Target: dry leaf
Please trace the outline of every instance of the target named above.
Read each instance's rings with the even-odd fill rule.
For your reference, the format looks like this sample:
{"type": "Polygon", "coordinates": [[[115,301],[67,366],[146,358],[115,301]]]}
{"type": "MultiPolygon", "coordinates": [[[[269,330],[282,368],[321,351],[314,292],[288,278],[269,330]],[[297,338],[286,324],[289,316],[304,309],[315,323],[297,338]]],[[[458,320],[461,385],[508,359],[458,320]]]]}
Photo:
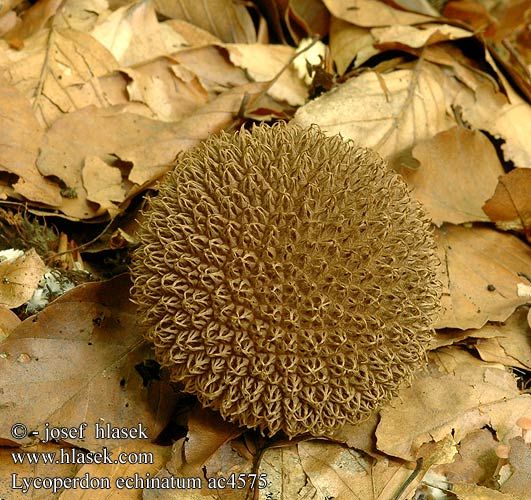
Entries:
{"type": "Polygon", "coordinates": [[[63,114],[92,104],[105,107],[116,103],[112,101],[116,92],[112,87],[117,84],[111,80],[111,88],[109,89],[109,82],[102,79],[118,68],[117,62],[109,51],[88,34],[70,29],[54,29],[50,32],[42,31],[27,42],[23,51],[19,52],[5,48],[4,55],[0,54],[0,64],[5,78],[21,92],[30,98],[37,118],[41,124],[48,126],[63,114]]]}
{"type": "Polygon", "coordinates": [[[217,44],[221,46],[223,42],[218,38],[207,31],[204,30],[195,25],[181,19],[170,19],[164,23],[169,26],[181,36],[185,41],[188,47],[199,47],[207,45],[215,45],[217,44]]]}
{"type": "Polygon", "coordinates": [[[2,134],[0,141],[0,170],[14,175],[18,180],[12,185],[15,191],[29,200],[38,202],[53,206],[61,205],[61,199],[59,187],[43,177],[37,169],[35,164],[43,136],[43,131],[34,116],[29,102],[12,86],[0,80],[0,127],[2,134]]]}
{"type": "Polygon", "coordinates": [[[460,127],[454,127],[414,146],[412,154],[421,164],[417,169],[403,168],[399,170],[413,190],[413,196],[424,205],[435,224],[439,226],[446,222],[457,224],[474,221],[489,221],[482,210],[484,203],[494,191],[499,176],[503,174],[503,170],[494,147],[483,134],[460,127]]]}
{"type": "Polygon", "coordinates": [[[344,20],[356,25],[369,27],[378,26],[386,26],[398,24],[415,24],[425,22],[429,22],[431,18],[423,15],[394,9],[384,3],[370,0],[354,0],[351,2],[345,2],[341,0],[322,0],[333,16],[344,20]]]}
{"type": "Polygon", "coordinates": [[[498,463],[498,458],[496,454],[496,449],[499,444],[488,429],[479,429],[472,432],[463,438],[459,444],[458,455],[452,463],[438,466],[435,470],[445,476],[449,482],[461,482],[475,484],[483,484],[487,481],[492,480],[498,463]]]}
{"type": "Polygon", "coordinates": [[[19,325],[21,321],[15,313],[11,311],[7,306],[1,305],[0,308],[0,343],[8,337],[12,330],[13,330],[19,325]]]}
{"type": "Polygon", "coordinates": [[[515,236],[501,233],[487,228],[467,228],[456,226],[445,226],[438,231],[443,275],[441,277],[444,288],[442,300],[442,309],[436,328],[458,328],[462,329],[479,328],[489,321],[505,321],[517,307],[528,302],[530,298],[518,296],[517,284],[526,280],[520,274],[529,272],[531,262],[531,249],[515,236]]]}
{"type": "MultiPolygon", "coordinates": [[[[95,424],[137,428],[141,422],[149,439],[155,439],[164,426],[172,410],[173,401],[171,388],[162,382],[153,381],[146,388],[135,367],[149,357],[149,348],[144,344],[136,322],[135,309],[129,300],[130,277],[123,275],[106,282],[81,285],[66,293],[37,315],[29,318],[19,325],[1,345],[0,370],[0,386],[2,390],[2,404],[0,408],[0,438],[13,442],[10,430],[14,422],[22,422],[31,430],[37,430],[41,439],[45,438],[44,425],[48,421],[49,426],[78,427],[83,421],[89,424],[84,439],[66,439],[70,443],[94,451],[101,451],[103,446],[113,448],[130,440],[95,439],[95,424]]],[[[28,444],[30,438],[20,439],[20,444],[28,444]]]]}
{"type": "Polygon", "coordinates": [[[54,25],[58,27],[67,28],[79,31],[88,32],[93,29],[100,17],[108,12],[109,4],[107,0],[70,0],[65,2],[61,9],[62,15],[54,18],[54,25]]]}
{"type": "Polygon", "coordinates": [[[182,449],[181,453],[174,454],[174,458],[167,466],[168,470],[175,476],[183,475],[188,475],[192,476],[194,472],[199,472],[203,466],[221,446],[242,434],[243,430],[237,426],[223,420],[220,415],[216,412],[196,406],[188,416],[188,432],[186,440],[182,442],[182,449]]]}
{"type": "Polygon", "coordinates": [[[148,117],[162,121],[177,121],[184,118],[206,103],[213,96],[203,86],[197,75],[180,65],[170,58],[162,57],[136,67],[134,69],[128,68],[122,70],[131,80],[127,87],[128,96],[132,101],[145,103],[151,112],[148,117]]]}
{"type": "Polygon", "coordinates": [[[433,343],[433,348],[451,344],[466,339],[477,339],[473,344],[484,361],[501,363],[507,366],[518,367],[527,370],[531,370],[531,329],[527,320],[529,309],[526,305],[518,308],[504,323],[489,323],[478,329],[473,329],[462,331],[439,331],[433,343]]]}
{"type": "Polygon", "coordinates": [[[40,462],[36,463],[31,463],[27,460],[23,463],[14,464],[11,453],[18,453],[22,454],[31,453],[55,453],[58,458],[61,448],[68,450],[69,449],[54,443],[37,443],[19,448],[14,448],[0,447],[0,499],[4,500],[28,500],[29,497],[33,500],[47,500],[56,499],[58,495],[52,495],[48,489],[32,489],[24,494],[22,490],[12,488],[13,474],[17,474],[17,483],[20,484],[22,476],[30,480],[37,477],[41,478],[46,477],[71,477],[75,475],[79,465],[74,464],[62,463],[58,460],[47,463],[40,462]]]}
{"type": "MultiPolygon", "coordinates": [[[[378,449],[387,454],[409,460],[415,460],[421,445],[432,441],[437,442],[451,435],[458,442],[471,432],[486,425],[491,426],[496,433],[500,442],[507,442],[510,438],[520,435],[520,430],[516,425],[517,417],[531,412],[531,396],[521,394],[511,373],[476,360],[470,355],[463,353],[457,357],[455,365],[448,374],[438,374],[432,369],[430,375],[424,373],[415,379],[411,387],[401,390],[399,396],[389,404],[385,405],[380,412],[381,420],[376,432],[378,449]]],[[[450,358],[455,350],[447,350],[450,358]]]]}
{"type": "Polygon", "coordinates": [[[471,484],[453,483],[452,486],[452,492],[458,500],[526,500],[526,497],[517,497],[513,495],[504,493],[481,486],[471,484]]]}
{"type": "Polygon", "coordinates": [[[330,497],[341,500],[370,498],[372,493],[371,482],[366,480],[359,480],[368,476],[367,471],[370,467],[369,461],[362,454],[351,449],[342,447],[336,444],[316,441],[298,443],[297,447],[302,467],[312,485],[326,497],[330,497]]]}
{"type": "Polygon", "coordinates": [[[317,35],[323,39],[328,33],[328,26],[330,14],[324,5],[320,0],[290,0],[286,6],[286,10],[283,16],[291,36],[297,45],[303,38],[317,35]]]}
{"type": "Polygon", "coordinates": [[[118,203],[123,202],[126,196],[126,192],[123,185],[121,172],[119,168],[110,166],[98,157],[86,155],[82,171],[82,181],[87,193],[87,200],[98,204],[103,209],[107,210],[112,217],[116,216],[119,212],[118,206],[114,202],[118,203]]]}
{"type": "MultiPolygon", "coordinates": [[[[89,202],[83,180],[83,169],[87,157],[97,157],[111,167],[117,161],[117,157],[130,162],[129,169],[136,167],[149,170],[148,179],[130,179],[141,184],[150,179],[155,179],[167,171],[171,163],[179,151],[189,144],[196,144],[191,140],[181,140],[174,136],[175,125],[156,121],[128,113],[91,107],[64,115],[48,129],[38,160],[39,169],[45,176],[54,176],[62,181],[73,193],[70,198],[65,198],[60,208],[65,215],[78,219],[87,219],[103,214],[106,210],[89,202]]],[[[125,188],[128,196],[133,186],[130,182],[125,188]]],[[[126,168],[122,176],[126,181],[128,172],[126,168]]]]}
{"type": "Polygon", "coordinates": [[[124,66],[130,66],[150,60],[162,55],[167,55],[177,51],[186,45],[186,41],[175,31],[169,26],[158,22],[153,4],[150,0],[143,0],[120,8],[111,13],[108,17],[97,24],[91,32],[92,36],[111,52],[118,62],[124,66]]]}
{"type": "Polygon", "coordinates": [[[350,79],[338,88],[329,92],[299,108],[293,121],[304,127],[316,123],[329,135],[340,133],[343,137],[352,139],[359,145],[374,148],[384,157],[390,157],[415,144],[451,127],[452,123],[447,115],[445,99],[450,97],[444,91],[445,76],[438,67],[427,62],[419,63],[413,70],[398,70],[384,75],[374,72],[365,72],[358,76],[350,79]]]}
{"type": "Polygon", "coordinates": [[[135,480],[142,480],[151,479],[170,457],[172,447],[164,447],[149,443],[142,443],[137,441],[116,447],[112,451],[112,459],[116,461],[119,454],[141,459],[145,462],[126,464],[91,464],[81,466],[75,477],[83,477],[87,474],[93,478],[109,478],[111,488],[94,488],[87,490],[79,489],[66,489],[61,493],[60,500],[86,500],[88,492],[91,500],[113,500],[126,498],[130,500],[142,500],[142,489],[132,488],[123,486],[129,484],[135,485],[135,480]]]}
{"type": "Polygon", "coordinates": [[[510,477],[501,485],[500,491],[506,494],[509,494],[524,499],[528,496],[531,489],[531,447],[520,437],[510,440],[509,462],[512,473],[510,477]]]}
{"type": "MultiPolygon", "coordinates": [[[[203,88],[210,93],[222,93],[234,87],[248,84],[250,81],[243,70],[235,66],[230,60],[229,55],[224,48],[217,46],[205,46],[197,48],[183,50],[178,53],[173,55],[173,59],[176,61],[191,74],[196,75],[203,88]]],[[[180,77],[180,73],[175,73],[180,77]]]]}
{"type": "Polygon", "coordinates": [[[23,40],[35,34],[45,26],[49,19],[56,15],[56,13],[61,7],[65,0],[41,0],[34,4],[21,15],[22,21],[15,28],[4,35],[5,38],[9,40],[23,40]]]}
{"type": "Polygon", "coordinates": [[[473,33],[464,29],[446,24],[428,24],[430,23],[419,26],[406,26],[397,24],[384,28],[372,28],[371,33],[379,50],[386,50],[399,49],[405,47],[420,48],[430,44],[446,41],[456,40],[473,36],[473,33]]]}
{"type": "Polygon", "coordinates": [[[474,92],[460,92],[454,100],[454,105],[461,107],[464,119],[475,128],[485,130],[495,137],[505,140],[501,147],[505,159],[512,162],[518,167],[531,168],[531,105],[510,89],[510,85],[506,85],[509,95],[509,100],[502,94],[494,90],[491,85],[482,85],[474,92]]]}
{"type": "Polygon", "coordinates": [[[342,20],[338,18],[332,17],[330,27],[330,39],[329,43],[330,53],[340,75],[344,74],[352,62],[355,68],[379,52],[373,45],[375,41],[371,33],[370,29],[357,26],[342,20]]]}
{"type": "Polygon", "coordinates": [[[256,43],[256,34],[252,19],[249,12],[243,4],[236,3],[230,0],[210,0],[206,2],[198,2],[194,0],[181,0],[177,2],[170,0],[154,0],[156,10],[168,18],[184,20],[210,33],[226,43],[256,43]]]}
{"type": "Polygon", "coordinates": [[[12,309],[20,306],[30,300],[46,270],[46,266],[34,249],[31,249],[21,256],[6,260],[0,262],[0,306],[4,306],[12,309]]]}
{"type": "Polygon", "coordinates": [[[502,229],[507,230],[524,230],[529,239],[531,236],[531,170],[528,169],[516,168],[500,178],[494,194],[483,206],[483,210],[496,225],[502,229]]]}
{"type": "Polygon", "coordinates": [[[229,52],[231,62],[247,71],[250,77],[257,82],[263,82],[272,80],[280,74],[279,78],[268,90],[268,94],[280,101],[284,101],[292,105],[302,105],[307,99],[308,91],[303,82],[292,67],[286,67],[295,52],[294,48],[278,45],[248,44],[229,44],[225,46],[229,52]]]}

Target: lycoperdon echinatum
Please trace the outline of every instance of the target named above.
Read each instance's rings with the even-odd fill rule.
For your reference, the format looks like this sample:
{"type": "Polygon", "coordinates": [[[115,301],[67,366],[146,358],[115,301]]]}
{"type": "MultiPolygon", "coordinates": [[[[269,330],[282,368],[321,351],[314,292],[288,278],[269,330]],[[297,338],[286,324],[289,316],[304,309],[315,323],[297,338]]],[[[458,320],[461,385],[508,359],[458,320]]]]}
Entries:
{"type": "Polygon", "coordinates": [[[132,257],[132,296],[160,364],[169,368],[171,379],[179,382],[205,406],[218,410],[225,419],[272,435],[282,430],[289,438],[300,434],[329,435],[347,422],[356,423],[397,394],[398,388],[423,366],[441,291],[435,274],[438,261],[428,218],[420,204],[409,197],[407,186],[373,150],[358,147],[338,136],[328,137],[316,127],[305,128],[279,123],[214,136],[180,155],[175,167],[160,184],[158,194],[150,199],[138,234],[141,244],[132,257]]]}

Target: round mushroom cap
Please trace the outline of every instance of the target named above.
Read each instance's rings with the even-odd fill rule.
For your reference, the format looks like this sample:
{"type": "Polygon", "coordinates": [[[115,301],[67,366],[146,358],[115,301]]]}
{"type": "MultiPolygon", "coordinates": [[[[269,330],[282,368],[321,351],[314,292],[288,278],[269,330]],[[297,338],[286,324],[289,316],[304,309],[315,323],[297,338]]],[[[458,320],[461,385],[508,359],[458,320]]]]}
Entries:
{"type": "Polygon", "coordinates": [[[161,182],[159,194],[151,199],[139,232],[141,244],[132,258],[132,298],[138,305],[139,316],[160,363],[169,368],[172,380],[178,381],[205,406],[218,410],[225,419],[272,435],[282,430],[289,438],[299,434],[330,435],[346,422],[357,423],[396,394],[399,387],[424,365],[434,317],[438,309],[441,287],[435,275],[438,261],[429,221],[419,203],[410,199],[406,185],[375,152],[354,145],[338,136],[327,137],[315,126],[306,129],[280,123],[273,126],[262,125],[235,133],[220,133],[179,156],[176,168],[161,182]]]}

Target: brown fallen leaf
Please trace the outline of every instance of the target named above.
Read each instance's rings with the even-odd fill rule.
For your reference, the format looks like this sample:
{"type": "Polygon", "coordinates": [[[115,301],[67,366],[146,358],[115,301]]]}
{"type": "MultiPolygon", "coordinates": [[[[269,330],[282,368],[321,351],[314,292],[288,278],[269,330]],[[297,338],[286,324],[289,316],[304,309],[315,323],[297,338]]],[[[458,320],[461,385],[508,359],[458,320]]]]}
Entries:
{"type": "Polygon", "coordinates": [[[208,45],[184,50],[172,55],[172,59],[177,62],[190,73],[196,76],[203,87],[207,92],[217,94],[222,93],[232,88],[247,84],[251,81],[245,74],[244,70],[234,65],[231,61],[227,50],[221,46],[213,45],[208,45]]]}
{"type": "Polygon", "coordinates": [[[526,394],[521,395],[512,373],[495,365],[490,365],[478,360],[464,351],[453,348],[448,348],[439,351],[430,357],[437,362],[428,373],[419,374],[410,387],[400,391],[399,397],[380,410],[380,421],[376,433],[379,450],[390,455],[408,460],[415,460],[422,444],[433,441],[437,442],[451,435],[458,442],[471,432],[488,424],[495,432],[500,442],[505,442],[521,433],[515,422],[518,416],[525,415],[531,412],[531,396],[526,394]],[[441,372],[437,373],[437,363],[441,372]]]}
{"type": "Polygon", "coordinates": [[[517,168],[500,178],[494,194],[483,206],[483,210],[496,225],[502,229],[524,231],[528,239],[531,239],[531,169],[517,168]]]}
{"type": "Polygon", "coordinates": [[[436,332],[436,336],[431,345],[432,349],[456,343],[466,339],[470,339],[470,345],[475,347],[483,361],[500,363],[510,366],[517,367],[527,370],[531,369],[531,343],[530,338],[531,330],[527,318],[530,310],[526,305],[516,309],[510,317],[502,323],[497,322],[489,323],[478,329],[459,330],[449,329],[436,332]]]}
{"type": "MultiPolygon", "coordinates": [[[[172,389],[163,382],[152,381],[146,388],[135,367],[149,357],[149,348],[144,343],[136,322],[135,309],[129,300],[129,276],[122,275],[106,282],[80,285],[57,299],[39,314],[24,321],[0,345],[0,386],[2,390],[2,404],[0,408],[0,438],[13,443],[10,429],[14,422],[23,422],[30,430],[39,432],[39,438],[44,439],[44,424],[49,422],[49,426],[79,427],[82,422],[89,423],[84,439],[65,439],[69,443],[94,451],[100,451],[104,445],[110,448],[129,443],[130,439],[96,438],[95,424],[137,428],[141,422],[150,441],[156,438],[165,425],[173,409],[172,389]]],[[[21,445],[31,442],[30,437],[18,441],[21,445]]]]}
{"type": "Polygon", "coordinates": [[[464,437],[458,445],[458,454],[452,463],[438,466],[435,470],[445,476],[450,483],[458,482],[474,484],[482,484],[493,480],[498,462],[498,458],[496,455],[496,448],[499,444],[488,429],[477,429],[464,437]]]}
{"type": "MultiPolygon", "coordinates": [[[[172,447],[164,447],[149,443],[144,443],[136,441],[112,449],[112,459],[117,461],[119,455],[123,453],[122,458],[130,457],[131,463],[122,464],[118,463],[110,464],[90,464],[81,466],[78,471],[73,477],[83,477],[87,474],[94,478],[109,478],[110,488],[89,488],[90,500],[114,500],[127,498],[129,500],[142,500],[142,489],[134,487],[136,482],[150,480],[170,457],[172,447]]],[[[87,500],[87,490],[78,489],[65,489],[60,496],[60,500],[87,500]]]]}
{"type": "Polygon", "coordinates": [[[163,55],[168,55],[185,47],[186,42],[175,30],[157,20],[155,9],[152,2],[139,2],[126,5],[115,10],[108,16],[100,21],[92,30],[90,34],[113,54],[120,65],[125,66],[131,66],[142,63],[163,55]]]}
{"type": "Polygon", "coordinates": [[[214,35],[224,42],[229,43],[256,43],[256,33],[251,16],[247,8],[242,4],[235,3],[230,0],[209,0],[209,2],[198,2],[194,0],[182,0],[178,3],[171,0],[154,0],[155,10],[168,18],[184,20],[214,35]]]}
{"type": "Polygon", "coordinates": [[[199,472],[203,466],[221,446],[242,434],[245,430],[231,423],[224,421],[218,413],[213,411],[196,406],[190,413],[188,417],[188,432],[186,440],[182,442],[182,452],[173,455],[172,459],[167,466],[168,470],[174,475],[193,475],[194,472],[199,472]]]}
{"type": "Polygon", "coordinates": [[[45,264],[33,248],[23,255],[0,262],[0,306],[4,306],[12,309],[20,306],[30,300],[46,270],[45,264]]]}
{"type": "Polygon", "coordinates": [[[374,2],[370,0],[356,0],[354,9],[349,3],[340,0],[322,0],[332,15],[356,25],[369,27],[380,26],[386,26],[398,24],[402,24],[407,25],[428,22],[432,19],[427,16],[411,12],[395,9],[381,2],[374,2]]]}
{"type": "Polygon", "coordinates": [[[88,155],[85,159],[82,171],[82,181],[87,193],[87,201],[97,203],[103,209],[107,210],[112,218],[119,214],[119,207],[115,204],[124,201],[126,194],[123,184],[121,172],[119,168],[110,166],[98,157],[88,155]]]}
{"type": "Polygon", "coordinates": [[[283,5],[279,1],[279,7],[283,6],[286,10],[279,16],[286,22],[286,26],[293,40],[297,44],[304,38],[317,35],[323,39],[328,33],[329,21],[330,15],[328,11],[321,0],[292,0],[283,5]]]}
{"type": "Polygon", "coordinates": [[[70,29],[61,29],[45,30],[39,32],[25,43],[24,50],[20,52],[0,46],[0,70],[9,82],[30,99],[37,119],[41,125],[47,127],[64,114],[92,104],[104,107],[112,105],[119,91],[114,87],[123,83],[107,79],[118,67],[116,60],[108,50],[87,33],[70,29]]]}
{"type": "Polygon", "coordinates": [[[330,24],[329,47],[332,58],[337,68],[338,74],[343,75],[353,62],[353,67],[357,67],[378,52],[373,45],[375,41],[369,28],[357,26],[332,16],[330,24]]]}
{"type": "Polygon", "coordinates": [[[199,47],[207,45],[214,45],[218,44],[221,46],[223,42],[218,38],[207,31],[182,19],[170,19],[164,22],[180,35],[184,38],[188,47],[199,47]]]}
{"type": "Polygon", "coordinates": [[[485,130],[493,136],[505,140],[501,147],[505,160],[513,162],[516,167],[531,168],[531,105],[517,94],[508,83],[504,86],[509,97],[494,89],[492,85],[485,84],[480,86],[474,91],[461,91],[454,99],[454,106],[460,106],[464,118],[469,124],[478,129],[485,130]]]}
{"type": "Polygon", "coordinates": [[[433,222],[440,227],[445,222],[456,224],[474,221],[489,221],[482,210],[482,205],[494,191],[499,176],[503,174],[503,170],[494,147],[482,133],[459,127],[454,127],[446,131],[441,132],[434,137],[418,144],[413,149],[412,154],[421,165],[415,169],[403,167],[398,170],[413,189],[413,196],[424,205],[433,222]]]}
{"type": "Polygon", "coordinates": [[[425,46],[446,41],[456,40],[473,36],[473,32],[458,27],[447,24],[435,24],[427,23],[417,26],[408,26],[398,24],[383,28],[372,28],[371,33],[375,40],[376,47],[380,50],[399,50],[405,47],[416,48],[421,48],[425,46]]]}
{"type": "Polygon", "coordinates": [[[279,74],[278,80],[268,89],[268,94],[280,101],[284,101],[291,105],[303,105],[308,96],[308,89],[292,67],[285,67],[290,61],[295,52],[293,48],[280,45],[250,44],[228,44],[224,46],[228,51],[231,60],[235,65],[244,69],[255,82],[262,82],[272,80],[279,74]]]}
{"type": "Polygon", "coordinates": [[[526,443],[522,437],[517,437],[509,441],[510,448],[509,455],[509,466],[511,470],[511,475],[501,486],[500,491],[506,494],[512,495],[524,499],[528,496],[531,489],[531,476],[529,472],[531,471],[531,447],[526,443]]]}
{"type": "Polygon", "coordinates": [[[20,195],[29,200],[53,206],[57,206],[61,204],[60,188],[42,176],[35,165],[43,135],[43,131],[33,114],[29,101],[13,86],[0,79],[0,127],[2,134],[0,141],[0,171],[15,175],[17,180],[13,184],[13,189],[20,195]]]}
{"type": "Polygon", "coordinates": [[[442,300],[442,309],[436,328],[458,328],[462,329],[479,328],[489,321],[505,321],[517,307],[528,302],[530,297],[518,295],[518,283],[528,283],[522,273],[527,273],[531,264],[531,248],[516,237],[487,228],[468,228],[457,226],[446,225],[437,231],[440,247],[440,257],[442,264],[442,279],[444,288],[442,300]]]}
{"type": "MultiPolygon", "coordinates": [[[[41,149],[38,161],[39,170],[43,175],[54,176],[62,181],[72,194],[64,199],[59,209],[67,216],[78,219],[89,219],[105,213],[105,209],[89,202],[83,180],[83,169],[87,157],[97,157],[111,168],[117,157],[134,162],[128,166],[124,166],[123,179],[127,181],[127,175],[132,167],[143,167],[149,170],[149,176],[138,183],[142,184],[150,179],[155,179],[164,173],[179,151],[189,144],[194,145],[195,141],[185,139],[181,141],[173,136],[174,124],[160,122],[129,113],[122,113],[118,110],[96,108],[91,106],[64,115],[47,130],[44,143],[41,149]],[[128,152],[136,150],[134,157],[128,152]]],[[[133,186],[129,183],[126,187],[127,195],[133,186]]]]}
{"type": "Polygon", "coordinates": [[[145,104],[151,112],[147,117],[163,121],[174,122],[182,119],[191,114],[197,109],[213,98],[213,93],[207,91],[197,75],[172,58],[168,57],[162,57],[134,67],[120,70],[132,80],[127,85],[127,92],[129,100],[145,104]]]}
{"type": "Polygon", "coordinates": [[[384,74],[368,71],[350,79],[334,90],[298,108],[293,121],[304,127],[316,123],[328,134],[340,134],[346,138],[353,139],[357,144],[375,149],[384,157],[389,157],[411,147],[415,144],[451,127],[453,124],[447,114],[445,100],[451,96],[445,94],[444,86],[446,77],[437,66],[427,62],[418,62],[414,69],[403,69],[384,74]]]}
{"type": "Polygon", "coordinates": [[[15,313],[11,311],[7,306],[1,305],[0,308],[0,343],[7,338],[11,332],[13,330],[19,325],[21,321],[15,313]]]}
{"type": "Polygon", "coordinates": [[[470,484],[466,484],[457,482],[452,484],[452,493],[456,496],[457,500],[526,500],[527,497],[514,496],[513,494],[508,494],[481,486],[470,484]]]}
{"type": "Polygon", "coordinates": [[[35,500],[55,500],[59,496],[50,494],[50,490],[44,489],[33,489],[29,492],[24,493],[21,489],[13,489],[13,475],[16,474],[16,483],[20,485],[20,478],[24,477],[30,480],[37,477],[71,477],[75,475],[80,466],[76,464],[71,464],[58,460],[54,460],[49,463],[43,463],[42,459],[37,463],[30,463],[27,459],[22,463],[14,464],[12,453],[21,455],[34,453],[41,454],[46,454],[55,453],[58,459],[62,448],[69,451],[66,447],[51,443],[41,443],[37,442],[24,447],[16,448],[0,447],[0,498],[7,500],[27,500],[28,496],[35,500]]]}
{"type": "Polygon", "coordinates": [[[8,41],[15,40],[23,40],[31,36],[41,30],[50,19],[54,16],[61,7],[65,0],[41,0],[34,4],[22,14],[20,23],[15,28],[4,35],[4,36],[8,41]]]}

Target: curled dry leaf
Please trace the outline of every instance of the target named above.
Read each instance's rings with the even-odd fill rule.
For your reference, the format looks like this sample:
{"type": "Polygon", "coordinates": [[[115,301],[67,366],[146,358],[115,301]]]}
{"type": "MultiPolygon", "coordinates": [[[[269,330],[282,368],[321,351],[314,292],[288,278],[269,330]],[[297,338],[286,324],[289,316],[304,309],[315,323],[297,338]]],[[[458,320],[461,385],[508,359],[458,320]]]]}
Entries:
{"type": "Polygon", "coordinates": [[[41,0],[33,5],[23,13],[21,17],[22,21],[13,29],[3,36],[8,40],[22,40],[28,38],[42,29],[50,18],[53,17],[64,2],[64,0],[41,0]]]}
{"type": "Polygon", "coordinates": [[[199,2],[195,0],[182,0],[178,2],[171,0],[154,0],[155,10],[170,19],[181,19],[210,33],[226,43],[256,43],[256,34],[251,15],[245,5],[228,0],[210,0],[206,2],[199,2]]]}
{"type": "Polygon", "coordinates": [[[121,66],[131,66],[177,51],[186,45],[185,39],[169,26],[159,22],[152,2],[137,2],[118,8],[102,21],[95,26],[91,33],[93,37],[111,52],[121,66]]]}
{"type": "Polygon", "coordinates": [[[299,108],[294,118],[294,122],[302,126],[319,125],[324,132],[330,135],[340,133],[343,137],[353,139],[357,144],[375,149],[384,157],[389,157],[452,126],[452,122],[447,116],[444,85],[446,77],[438,66],[425,62],[419,62],[414,69],[397,70],[388,74],[381,74],[374,72],[366,72],[349,80],[336,89],[329,92],[299,108]]]}
{"type": "Polygon", "coordinates": [[[353,67],[357,67],[374,55],[379,52],[373,45],[375,41],[369,28],[359,27],[335,17],[332,17],[330,24],[329,47],[331,56],[337,68],[338,74],[343,75],[353,62],[353,67]]]}
{"type": "Polygon", "coordinates": [[[415,146],[412,153],[421,165],[415,169],[404,167],[399,170],[413,190],[414,197],[424,205],[435,224],[439,226],[444,222],[456,224],[474,221],[489,221],[482,209],[482,205],[494,191],[498,177],[504,173],[495,150],[490,142],[482,133],[459,127],[453,127],[415,146]]]}
{"type": "Polygon", "coordinates": [[[416,13],[408,12],[401,10],[396,10],[384,3],[371,0],[355,0],[354,6],[349,3],[342,0],[322,0],[333,16],[344,20],[356,25],[369,27],[378,26],[388,26],[398,24],[415,24],[432,21],[430,17],[416,13]]]}
{"type": "MultiPolygon", "coordinates": [[[[83,175],[86,158],[97,157],[111,168],[118,157],[125,161],[130,161],[129,169],[136,167],[149,169],[151,180],[163,174],[175,157],[178,151],[193,142],[185,139],[181,141],[172,132],[176,125],[156,121],[128,113],[92,107],[87,107],[78,111],[64,115],[47,130],[44,144],[41,149],[38,161],[39,170],[46,176],[54,176],[62,181],[66,187],[74,191],[71,197],[65,197],[60,207],[61,211],[68,216],[79,219],[88,219],[105,213],[105,209],[89,202],[83,175]]],[[[129,173],[124,166],[123,178],[125,182],[129,173]]],[[[127,187],[128,196],[133,186],[131,182],[127,187]]],[[[139,179],[140,185],[148,179],[139,179]]],[[[85,175],[86,179],[92,181],[92,177],[85,175]]],[[[88,189],[93,189],[89,183],[88,189]]]]}
{"type": "Polygon", "coordinates": [[[531,169],[516,168],[500,178],[494,194],[483,206],[483,211],[487,214],[491,221],[495,222],[498,227],[505,230],[513,230],[524,231],[527,237],[531,239],[531,169]]]}
{"type": "Polygon", "coordinates": [[[517,284],[526,281],[520,273],[529,273],[531,262],[531,248],[516,237],[487,228],[469,228],[448,225],[437,231],[440,244],[440,257],[442,264],[442,274],[441,279],[445,288],[442,299],[442,309],[436,328],[479,328],[489,321],[505,321],[517,307],[528,302],[530,297],[519,297],[517,284]]]}
{"type": "Polygon", "coordinates": [[[0,306],[4,306],[10,308],[15,308],[20,306],[27,302],[31,298],[46,270],[46,266],[34,249],[30,249],[24,255],[0,262],[0,306]]]}
{"type": "Polygon", "coordinates": [[[237,66],[246,70],[249,75],[254,81],[263,82],[272,80],[279,75],[278,79],[267,92],[275,99],[286,102],[292,105],[302,105],[306,100],[308,93],[308,89],[292,67],[286,67],[295,52],[293,48],[281,45],[249,44],[230,44],[225,46],[229,53],[231,61],[237,66]]]}
{"type": "Polygon", "coordinates": [[[188,416],[188,430],[187,439],[182,442],[182,452],[174,455],[172,459],[167,466],[169,471],[176,476],[198,473],[206,462],[214,455],[219,448],[228,442],[242,434],[243,430],[231,423],[224,421],[218,413],[196,406],[188,416]]]}
{"type": "Polygon", "coordinates": [[[460,106],[465,120],[475,128],[485,130],[495,137],[503,139],[504,143],[501,146],[505,159],[514,163],[516,167],[531,168],[531,105],[512,90],[510,85],[506,83],[505,87],[508,93],[508,97],[494,89],[491,85],[486,84],[480,86],[474,91],[464,89],[455,97],[454,106],[460,106]]]}
{"type": "Polygon", "coordinates": [[[138,66],[133,69],[129,68],[122,69],[122,73],[126,74],[131,80],[127,86],[127,93],[130,100],[139,103],[145,103],[151,113],[147,117],[163,121],[177,121],[191,114],[211,98],[211,94],[205,89],[197,75],[177,63],[172,58],[162,57],[138,66]]]}
{"type": "Polygon", "coordinates": [[[432,343],[433,348],[451,344],[467,339],[472,340],[468,344],[473,344],[484,361],[501,363],[508,366],[518,367],[527,370],[531,370],[531,345],[529,340],[531,335],[531,329],[527,319],[530,309],[526,306],[518,308],[504,323],[489,323],[478,329],[460,330],[447,330],[438,332],[432,343]]]}
{"type": "Polygon", "coordinates": [[[420,48],[426,45],[465,38],[473,36],[473,33],[464,29],[446,24],[432,24],[428,23],[420,26],[406,26],[398,24],[383,28],[372,28],[371,33],[375,40],[379,50],[399,49],[403,47],[420,48]]]}

